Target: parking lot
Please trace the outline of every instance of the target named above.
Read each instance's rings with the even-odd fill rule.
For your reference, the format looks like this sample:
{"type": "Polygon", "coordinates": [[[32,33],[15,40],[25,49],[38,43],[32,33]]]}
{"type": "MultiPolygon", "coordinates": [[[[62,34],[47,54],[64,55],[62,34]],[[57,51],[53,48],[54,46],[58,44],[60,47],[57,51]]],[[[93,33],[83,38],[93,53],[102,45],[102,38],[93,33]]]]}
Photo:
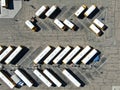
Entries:
{"type": "MultiPolygon", "coordinates": [[[[45,89],[43,90],[50,89],[65,89],[63,90],[73,89],[78,90],[76,89],[83,90],[112,90],[113,85],[114,86],[120,86],[120,70],[119,52],[120,48],[119,47],[120,43],[119,34],[120,33],[119,28],[119,17],[120,1],[108,0],[65,0],[35,0],[32,0],[28,1],[23,1],[22,3],[22,7],[19,12],[18,12],[14,18],[0,18],[0,44],[4,46],[8,46],[11,45],[15,46],[22,45],[28,48],[29,49],[23,57],[18,61],[17,65],[21,68],[25,69],[32,77],[38,83],[39,83],[38,87],[33,87],[29,88],[25,86],[19,89],[26,90],[34,90],[45,89]],[[35,68],[33,64],[33,61],[36,56],[48,45],[55,47],[59,45],[65,48],[68,44],[69,45],[73,47],[79,45],[82,47],[86,47],[84,46],[88,45],[92,46],[97,49],[101,52],[101,58],[99,62],[90,64],[91,65],[74,65],[76,66],[67,65],[61,64],[63,65],[38,65],[37,67],[40,69],[44,70],[45,68],[49,68],[59,76],[67,85],[64,87],[51,87],[49,88],[44,85],[32,72],[35,68]],[[35,12],[39,9],[40,6],[45,5],[51,6],[55,4],[59,7],[61,11],[56,17],[57,18],[63,20],[67,18],[73,22],[78,26],[78,30],[76,31],[71,30],[63,31],[60,29],[53,23],[54,19],[46,18],[44,19],[36,18],[37,22],[37,24],[40,28],[39,32],[34,32],[29,29],[25,24],[25,21],[30,19],[35,16],[35,12]],[[73,15],[74,13],[82,4],[86,4],[88,7],[93,4],[97,5],[99,10],[101,10],[91,19],[86,18],[80,19],[79,19],[73,15]],[[101,37],[97,37],[89,28],[89,26],[95,18],[98,18],[108,26],[108,28],[101,37]],[[64,68],[68,68],[78,76],[86,85],[83,87],[78,88],[76,87],[66,78],[61,73],[64,68]]],[[[16,66],[9,65],[4,65],[6,71],[17,69],[18,67],[16,66]]],[[[8,88],[0,79],[0,84],[1,84],[0,88],[5,90],[9,90],[9,86],[8,88]]],[[[17,90],[17,88],[13,89],[17,90]]]]}

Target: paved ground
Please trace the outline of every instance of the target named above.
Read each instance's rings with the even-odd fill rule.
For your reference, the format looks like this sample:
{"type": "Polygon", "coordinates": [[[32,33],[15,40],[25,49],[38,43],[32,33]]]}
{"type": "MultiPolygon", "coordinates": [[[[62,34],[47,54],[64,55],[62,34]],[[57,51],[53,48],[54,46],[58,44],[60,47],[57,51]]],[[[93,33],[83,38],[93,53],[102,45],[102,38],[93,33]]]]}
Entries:
{"type": "MultiPolygon", "coordinates": [[[[29,68],[28,72],[31,73],[31,71],[28,65],[32,66],[32,61],[40,51],[48,45],[55,46],[60,45],[64,47],[67,45],[75,46],[78,45],[85,47],[86,45],[90,45],[94,47],[102,52],[103,57],[100,62],[92,67],[88,66],[75,67],[71,68],[71,66],[70,68],[78,77],[82,77],[86,84],[85,87],[76,88],[75,86],[68,81],[67,80],[64,76],[60,75],[62,68],[65,67],[69,67],[69,66],[65,66],[63,65],[59,67],[55,68],[51,66],[43,66],[38,68],[43,68],[48,67],[50,68],[59,75],[64,81],[64,78],[67,83],[69,83],[68,86],[59,88],[55,87],[49,88],[52,89],[58,89],[58,90],[62,89],[67,90],[71,88],[77,90],[77,89],[82,90],[112,90],[112,86],[120,86],[120,60],[119,56],[120,48],[119,49],[120,44],[120,40],[119,36],[120,32],[120,24],[119,20],[120,10],[120,1],[116,0],[65,0],[41,0],[31,0],[28,2],[23,2],[22,8],[15,18],[9,19],[0,19],[0,41],[1,45],[5,45],[6,46],[11,45],[15,46],[19,45],[23,45],[29,48],[31,48],[30,49],[26,55],[18,62],[18,65],[22,65],[23,67],[25,66],[29,68]],[[43,5],[45,4],[50,6],[54,4],[58,5],[62,11],[61,12],[57,17],[58,18],[62,20],[66,18],[70,19],[79,27],[78,31],[73,31],[69,30],[65,32],[61,31],[55,24],[54,26],[53,20],[48,18],[42,19],[37,18],[38,22],[37,21],[38,26],[42,29],[38,32],[33,32],[24,24],[25,20],[30,19],[42,4],[43,5]],[[78,7],[83,4],[83,3],[89,6],[93,3],[97,5],[100,10],[100,12],[92,19],[86,19],[88,18],[81,19],[77,19],[73,14],[78,7]],[[92,20],[97,17],[100,19],[104,18],[106,19],[102,21],[108,26],[108,28],[101,37],[96,37],[96,35],[88,29],[88,27],[92,20]]],[[[38,87],[35,87],[29,88],[25,86],[20,89],[24,90],[37,90],[41,89],[45,90],[48,89],[42,82],[38,87]]],[[[0,88],[5,90],[9,90],[9,89],[1,80],[0,82],[2,85],[1,84],[0,88]]],[[[37,78],[31,74],[36,81],[38,79],[37,78]]],[[[16,88],[13,90],[17,90],[16,88]]],[[[40,82],[39,79],[38,82],[40,82]]]]}

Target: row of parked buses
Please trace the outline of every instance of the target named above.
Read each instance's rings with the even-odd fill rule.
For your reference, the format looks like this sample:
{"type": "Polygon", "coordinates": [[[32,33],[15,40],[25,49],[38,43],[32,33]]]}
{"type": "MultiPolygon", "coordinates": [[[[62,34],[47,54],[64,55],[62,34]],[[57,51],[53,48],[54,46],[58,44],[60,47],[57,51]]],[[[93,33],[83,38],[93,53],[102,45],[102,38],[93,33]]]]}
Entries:
{"type": "Polygon", "coordinates": [[[75,30],[76,29],[76,25],[72,22],[70,20],[66,19],[62,22],[61,20],[57,19],[55,19],[54,22],[58,27],[64,31],[68,28],[72,30],[75,30]]]}
{"type": "Polygon", "coordinates": [[[38,12],[37,10],[35,14],[37,17],[41,17],[44,13],[46,17],[49,17],[59,8],[55,5],[51,6],[50,8],[47,6],[44,5],[42,6],[38,9],[38,12]]]}
{"type": "Polygon", "coordinates": [[[14,47],[10,46],[9,46],[4,50],[2,46],[0,46],[0,62],[4,61],[5,64],[10,64],[14,59],[23,49],[23,47],[22,46],[18,46],[15,50],[14,47]]]}
{"type": "Polygon", "coordinates": [[[89,62],[98,55],[99,55],[99,51],[98,50],[93,48],[93,47],[87,45],[86,47],[82,49],[82,47],[78,46],[76,46],[73,50],[72,47],[68,46],[67,46],[63,49],[62,47],[58,46],[50,53],[51,49],[52,50],[51,46],[47,46],[37,57],[33,60],[34,64],[42,63],[44,62],[46,64],[50,64],[51,62],[55,64],[60,64],[62,62],[65,64],[67,64],[71,62],[74,64],[79,64],[77,63],[82,62],[84,64],[88,64],[88,62],[89,62]]]}
{"type": "Polygon", "coordinates": [[[9,75],[9,73],[3,70],[0,71],[0,77],[2,81],[3,79],[3,83],[4,82],[12,89],[17,86],[17,87],[21,87],[25,84],[29,87],[30,87],[34,84],[33,83],[30,79],[26,74],[27,73],[25,73],[21,70],[18,69],[14,71],[14,75],[9,75]]]}
{"type": "Polygon", "coordinates": [[[91,15],[92,14],[94,13],[97,8],[97,6],[95,5],[91,5],[88,9],[86,5],[83,5],[79,7],[79,9],[73,14],[77,17],[81,17],[84,16],[89,18],[91,15]]]}
{"type": "MultiPolygon", "coordinates": [[[[52,73],[49,69],[42,70],[44,71],[42,73],[41,71],[37,69],[32,72],[43,82],[43,83],[49,87],[53,86],[52,85],[53,82],[57,87],[61,87],[63,84],[59,79],[59,77],[57,77],[53,74],[52,73]]],[[[76,75],[75,77],[73,73],[72,75],[73,71],[72,73],[69,69],[64,69],[62,72],[63,75],[73,83],[76,87],[80,87],[82,85],[82,81],[81,83],[77,78],[76,80],[76,75]]]]}
{"type": "Polygon", "coordinates": [[[9,88],[10,87],[12,89],[15,87],[20,87],[24,85],[24,82],[20,79],[22,78],[19,78],[16,74],[10,75],[7,71],[1,70],[0,73],[0,78],[5,84],[6,82],[6,86],[7,84],[9,88]]]}
{"type": "MultiPolygon", "coordinates": [[[[13,75],[10,75],[7,71],[1,70],[0,73],[0,79],[3,80],[4,84],[5,82],[6,84],[7,85],[12,89],[16,87],[22,87],[24,85],[28,85],[26,86],[30,87],[34,86],[35,81],[32,79],[31,80],[31,76],[26,72],[22,69],[17,69],[15,70],[13,75]]],[[[37,69],[33,70],[33,74],[39,79],[48,87],[56,86],[57,87],[65,86],[64,83],[66,83],[67,86],[67,83],[63,81],[61,80],[60,79],[59,75],[58,75],[51,70],[52,69],[47,69],[47,68],[43,70],[41,70],[37,69]]],[[[77,87],[83,86],[82,85],[84,82],[79,78],[81,77],[77,78],[79,77],[73,73],[70,69],[66,69],[66,68],[61,71],[61,72],[63,75],[64,76],[77,87]]]]}
{"type": "Polygon", "coordinates": [[[101,36],[104,30],[105,31],[107,27],[103,22],[102,22],[98,19],[97,18],[93,20],[93,25],[92,23],[89,27],[97,36],[101,36]]]}

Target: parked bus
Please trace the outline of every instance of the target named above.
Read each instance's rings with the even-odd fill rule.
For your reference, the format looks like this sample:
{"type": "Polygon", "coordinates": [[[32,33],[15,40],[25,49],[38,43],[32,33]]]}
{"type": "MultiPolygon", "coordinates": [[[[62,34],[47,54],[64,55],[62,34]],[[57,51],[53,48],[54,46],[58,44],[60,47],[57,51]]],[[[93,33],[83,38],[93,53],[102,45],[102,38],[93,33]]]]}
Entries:
{"type": "Polygon", "coordinates": [[[42,5],[44,6],[41,6],[36,12],[35,14],[38,18],[40,16],[48,10],[48,6],[42,5]]]}
{"type": "Polygon", "coordinates": [[[58,7],[55,5],[54,5],[44,14],[48,17],[49,17],[56,11],[58,7]]]}
{"type": "Polygon", "coordinates": [[[44,63],[47,64],[59,53],[62,49],[60,46],[57,46],[55,50],[44,60],[44,63]]]}
{"type": "Polygon", "coordinates": [[[55,76],[54,76],[46,69],[42,72],[54,83],[57,87],[59,87],[63,84],[59,81],[58,80],[55,76]]]}
{"type": "Polygon", "coordinates": [[[36,31],[37,29],[37,28],[30,20],[26,20],[25,23],[32,31],[36,31]]]}
{"type": "Polygon", "coordinates": [[[54,22],[58,27],[64,31],[66,28],[66,27],[60,20],[56,19],[55,18],[54,22]]]}
{"type": "Polygon", "coordinates": [[[63,22],[66,26],[73,30],[75,30],[75,26],[72,22],[67,19],[66,18],[63,22]]]}
{"type": "Polygon", "coordinates": [[[2,79],[4,83],[6,83],[12,90],[14,88],[16,84],[15,83],[5,72],[1,71],[0,70],[0,75],[1,81],[2,79]]]}
{"type": "Polygon", "coordinates": [[[72,75],[71,74],[67,69],[64,69],[62,72],[74,85],[78,87],[82,86],[81,85],[81,83],[72,75]]]}
{"type": "Polygon", "coordinates": [[[48,52],[52,49],[50,48],[52,47],[48,46],[35,58],[33,62],[36,64],[41,61],[46,54],[48,54],[48,52]]]}
{"type": "Polygon", "coordinates": [[[9,64],[22,50],[22,47],[20,46],[18,46],[12,53],[5,61],[6,64],[9,64]]]}
{"type": "Polygon", "coordinates": [[[96,7],[97,9],[96,5],[91,5],[88,9],[84,14],[87,18],[88,17],[95,11],[96,7]]]}
{"type": "Polygon", "coordinates": [[[77,46],[64,58],[63,63],[66,64],[69,62],[70,62],[70,60],[82,49],[78,46],[77,46]]]}
{"type": "Polygon", "coordinates": [[[25,83],[28,87],[32,87],[33,84],[32,81],[31,82],[27,75],[25,75],[25,73],[20,70],[16,69],[18,70],[15,70],[15,74],[25,83]]]}
{"type": "Polygon", "coordinates": [[[72,61],[75,65],[76,64],[89,52],[92,48],[89,46],[87,46],[78,54],[77,55],[72,61]]]}
{"type": "Polygon", "coordinates": [[[5,49],[3,53],[2,51],[2,54],[0,56],[0,61],[1,61],[7,57],[8,57],[8,56],[13,50],[13,49],[10,45],[6,50],[5,49]]]}
{"type": "Polygon", "coordinates": [[[55,64],[59,63],[62,58],[72,49],[70,48],[72,47],[68,46],[55,58],[53,61],[55,64]]]}
{"type": "Polygon", "coordinates": [[[97,19],[94,19],[93,23],[98,27],[103,30],[105,29],[105,24],[101,22],[101,21],[96,18],[97,19]]]}
{"type": "Polygon", "coordinates": [[[8,8],[8,1],[10,0],[1,0],[1,6],[5,8],[8,8]]]}
{"type": "Polygon", "coordinates": [[[33,72],[43,83],[49,87],[53,86],[52,85],[52,84],[40,71],[36,69],[36,70],[33,71],[33,72]]]}
{"type": "Polygon", "coordinates": [[[92,23],[89,27],[97,36],[101,36],[102,33],[100,29],[93,24],[92,23]]]}
{"type": "Polygon", "coordinates": [[[78,17],[82,14],[83,14],[83,13],[87,8],[87,6],[85,5],[83,5],[80,7],[79,8],[74,14],[77,18],[78,17]]]}
{"type": "Polygon", "coordinates": [[[94,49],[84,58],[83,59],[81,62],[84,64],[86,64],[99,52],[95,49],[94,49]]]}

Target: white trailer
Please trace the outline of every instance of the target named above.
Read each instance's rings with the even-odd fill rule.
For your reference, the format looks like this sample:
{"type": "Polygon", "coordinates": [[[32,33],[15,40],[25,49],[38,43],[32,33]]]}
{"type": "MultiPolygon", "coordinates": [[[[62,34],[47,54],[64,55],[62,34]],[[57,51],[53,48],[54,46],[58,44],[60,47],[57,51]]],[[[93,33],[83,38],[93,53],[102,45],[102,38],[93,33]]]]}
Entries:
{"type": "Polygon", "coordinates": [[[63,84],[61,82],[57,80],[57,78],[50,73],[46,68],[43,72],[54,84],[58,87],[59,87],[63,84]]]}
{"type": "Polygon", "coordinates": [[[104,30],[105,26],[105,24],[101,22],[101,21],[96,18],[97,19],[94,19],[93,23],[98,27],[103,30],[104,30]]]}
{"type": "Polygon", "coordinates": [[[0,56],[0,61],[1,61],[7,57],[13,50],[13,49],[10,45],[0,56]]]}
{"type": "Polygon", "coordinates": [[[82,86],[81,85],[81,84],[74,76],[70,74],[71,73],[67,71],[69,70],[64,69],[62,72],[74,85],[78,87],[82,86]]]}
{"type": "Polygon", "coordinates": [[[81,60],[92,48],[89,46],[87,46],[78,54],[77,55],[72,61],[74,64],[78,64],[76,63],[81,60]]]}
{"type": "Polygon", "coordinates": [[[66,28],[64,24],[58,19],[55,19],[54,22],[60,29],[65,30],[66,28]]]}
{"type": "Polygon", "coordinates": [[[33,84],[29,79],[22,71],[17,69],[16,71],[15,69],[15,74],[25,83],[28,87],[32,87],[33,84]]]}
{"type": "Polygon", "coordinates": [[[72,47],[68,46],[55,58],[53,61],[55,64],[59,63],[62,58],[72,49],[70,48],[72,47]]]}
{"type": "Polygon", "coordinates": [[[87,6],[85,5],[83,5],[80,7],[79,8],[74,14],[77,18],[78,17],[87,9],[87,6]]]}
{"type": "Polygon", "coordinates": [[[97,7],[95,6],[97,5],[91,5],[88,9],[84,14],[86,17],[90,17],[88,16],[91,15],[91,12],[92,14],[97,7]]]}
{"type": "Polygon", "coordinates": [[[49,7],[44,5],[42,6],[36,11],[35,15],[38,17],[40,16],[47,11],[48,8],[49,7]]]}
{"type": "Polygon", "coordinates": [[[49,87],[53,86],[52,85],[52,84],[41,72],[36,69],[36,70],[33,71],[33,72],[43,83],[49,87]]]}
{"type": "Polygon", "coordinates": [[[64,58],[63,63],[66,64],[78,53],[81,49],[81,47],[77,46],[64,58]]]}
{"type": "Polygon", "coordinates": [[[8,8],[8,0],[1,0],[1,6],[5,8],[8,8]]]}
{"type": "Polygon", "coordinates": [[[9,78],[9,77],[5,72],[4,74],[1,70],[0,72],[0,76],[1,80],[3,80],[12,90],[14,88],[16,84],[13,82],[11,78],[9,78]]]}
{"type": "Polygon", "coordinates": [[[25,23],[32,31],[36,31],[37,29],[35,25],[33,25],[33,24],[30,20],[26,20],[25,23]]]}
{"type": "Polygon", "coordinates": [[[75,29],[75,25],[70,21],[67,19],[66,18],[63,22],[66,26],[73,30],[75,29]]]}
{"type": "Polygon", "coordinates": [[[54,5],[44,14],[48,17],[49,17],[56,11],[57,7],[58,6],[54,5]]]}
{"type": "Polygon", "coordinates": [[[102,33],[100,29],[93,24],[92,24],[88,27],[98,36],[100,36],[102,33]]]}
{"type": "Polygon", "coordinates": [[[81,62],[84,64],[86,64],[99,52],[95,49],[94,49],[84,58],[83,59],[81,62]]]}
{"type": "Polygon", "coordinates": [[[50,48],[52,47],[48,46],[35,58],[33,62],[36,64],[41,60],[42,60],[45,55],[52,49],[50,48]]]}
{"type": "Polygon", "coordinates": [[[47,64],[59,53],[62,49],[60,46],[57,46],[55,50],[44,60],[44,63],[47,64]]]}
{"type": "Polygon", "coordinates": [[[5,61],[6,64],[9,64],[22,50],[22,47],[20,46],[18,46],[12,53],[5,61]]]}
{"type": "Polygon", "coordinates": [[[15,82],[16,86],[18,86],[22,87],[24,84],[24,82],[15,74],[11,76],[11,79],[15,82]]]}

